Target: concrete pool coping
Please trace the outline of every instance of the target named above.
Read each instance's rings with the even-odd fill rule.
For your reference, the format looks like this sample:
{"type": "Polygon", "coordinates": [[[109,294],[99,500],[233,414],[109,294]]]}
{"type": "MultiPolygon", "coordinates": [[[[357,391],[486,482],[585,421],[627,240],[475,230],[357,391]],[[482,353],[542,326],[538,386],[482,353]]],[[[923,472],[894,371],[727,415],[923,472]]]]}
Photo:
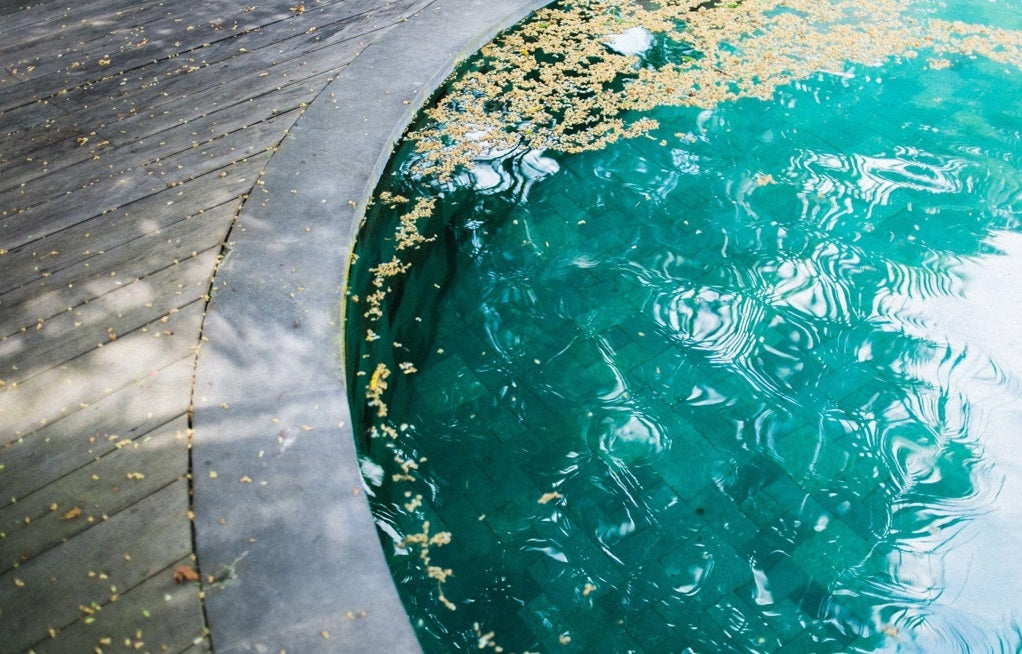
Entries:
{"type": "Polygon", "coordinates": [[[415,113],[459,61],[547,0],[438,0],[368,47],[319,95],[274,154],[232,229],[206,314],[195,376],[192,461],[195,544],[204,581],[205,609],[216,652],[420,651],[385,562],[360,476],[347,403],[341,348],[341,309],[349,256],[365,208],[394,146],[415,113]]]}

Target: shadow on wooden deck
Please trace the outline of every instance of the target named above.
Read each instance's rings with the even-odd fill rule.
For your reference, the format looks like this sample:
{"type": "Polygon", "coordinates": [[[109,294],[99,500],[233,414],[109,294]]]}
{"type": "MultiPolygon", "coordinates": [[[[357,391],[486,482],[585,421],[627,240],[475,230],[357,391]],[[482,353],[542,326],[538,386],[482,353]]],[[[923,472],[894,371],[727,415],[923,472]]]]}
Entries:
{"type": "Polygon", "coordinates": [[[254,6],[214,3],[39,0],[9,3],[0,9],[0,494],[0,652],[113,651],[196,652],[210,650],[198,583],[175,581],[175,568],[197,569],[190,521],[189,445],[194,367],[210,285],[232,225],[273,153],[308,104],[365,46],[429,0],[325,0],[274,0],[254,6]]]}

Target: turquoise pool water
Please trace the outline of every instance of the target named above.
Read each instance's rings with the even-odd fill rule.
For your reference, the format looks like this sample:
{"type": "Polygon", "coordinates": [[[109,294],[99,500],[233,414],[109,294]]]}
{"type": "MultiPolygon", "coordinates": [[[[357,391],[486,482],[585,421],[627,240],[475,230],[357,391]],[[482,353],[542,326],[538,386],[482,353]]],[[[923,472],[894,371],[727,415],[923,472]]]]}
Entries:
{"type": "MultiPolygon", "coordinates": [[[[413,173],[414,143],[401,145],[380,188],[410,199],[376,201],[357,251],[346,329],[350,389],[367,484],[394,578],[425,650],[525,652],[1016,652],[1022,646],[1022,423],[1022,71],[980,56],[942,55],[940,65],[924,55],[819,72],[780,87],[769,100],[746,98],[708,108],[678,107],[653,110],[659,126],[646,135],[571,155],[522,147],[476,159],[469,171],[444,184],[413,173]],[[363,317],[375,266],[392,258],[398,217],[419,197],[436,201],[402,277],[389,278],[379,317],[363,317]]],[[[1019,28],[1018,11],[986,0],[940,10],[953,18],[1019,28]]]]}

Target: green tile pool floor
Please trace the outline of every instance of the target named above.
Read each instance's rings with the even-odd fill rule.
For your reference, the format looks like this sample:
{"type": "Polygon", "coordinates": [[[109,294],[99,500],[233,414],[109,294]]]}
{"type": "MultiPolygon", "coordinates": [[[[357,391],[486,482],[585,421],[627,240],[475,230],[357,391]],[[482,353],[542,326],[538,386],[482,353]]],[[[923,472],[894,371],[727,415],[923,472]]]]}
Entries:
{"type": "MultiPolygon", "coordinates": [[[[772,101],[744,100],[709,111],[663,108],[655,134],[580,155],[515,151],[442,192],[437,235],[387,309],[380,341],[365,341],[357,313],[349,311],[348,354],[355,399],[380,360],[391,366],[385,419],[355,403],[367,484],[398,588],[426,651],[587,652],[980,652],[1022,650],[1022,569],[1014,550],[1022,535],[1022,382],[1022,346],[1016,333],[1022,298],[1022,77],[979,57],[954,56],[946,69],[930,69],[923,58],[819,75],[783,88],[772,101]],[[428,564],[452,571],[442,585],[426,574],[419,547],[402,541],[429,522],[429,533],[450,532],[450,543],[430,548],[428,564]],[[386,422],[398,437],[369,433],[386,422]],[[413,363],[417,373],[400,375],[399,362],[413,363]]],[[[352,288],[365,280],[378,255],[370,235],[361,243],[352,288]]],[[[436,194],[436,189],[394,173],[389,186],[406,195],[436,194]]],[[[390,170],[400,171],[407,144],[390,170]]],[[[388,219],[382,205],[369,220],[388,219]]]]}

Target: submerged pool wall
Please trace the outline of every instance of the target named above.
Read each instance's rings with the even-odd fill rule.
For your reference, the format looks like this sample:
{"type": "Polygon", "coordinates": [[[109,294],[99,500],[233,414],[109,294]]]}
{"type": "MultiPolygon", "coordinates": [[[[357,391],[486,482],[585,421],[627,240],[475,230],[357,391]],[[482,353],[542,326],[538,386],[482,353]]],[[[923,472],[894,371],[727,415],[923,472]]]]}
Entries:
{"type": "Polygon", "coordinates": [[[418,110],[458,62],[546,1],[540,0],[437,0],[366,49],[309,107],[268,165],[233,230],[207,312],[195,383],[193,460],[196,547],[203,572],[226,574],[206,589],[206,607],[217,651],[299,650],[305,652],[420,651],[384,560],[359,471],[345,386],[341,308],[351,252],[365,209],[396,143],[418,110]]]}
{"type": "MultiPolygon", "coordinates": [[[[522,433],[506,428],[526,412],[522,409],[529,400],[515,401],[530,392],[528,383],[510,394],[514,419],[502,423],[491,411],[497,403],[475,402],[476,395],[499,396],[502,389],[519,388],[513,375],[508,385],[488,374],[483,383],[474,375],[504,354],[499,345],[511,342],[486,335],[499,343],[491,351],[487,337],[474,338],[470,317],[481,297],[484,303],[501,294],[484,283],[469,285],[460,300],[472,309],[459,313],[456,282],[440,311],[447,325],[437,330],[440,337],[430,348],[430,357],[418,357],[433,328],[429,303],[444,290],[446,268],[442,257],[452,241],[446,232],[425,232],[424,237],[437,239],[406,257],[392,259],[396,242],[378,237],[360,245],[357,270],[350,281],[352,292],[373,293],[372,279],[386,281],[387,301],[375,306],[379,344],[371,345],[378,335],[367,329],[349,331],[349,371],[353,376],[351,409],[357,414],[363,411],[356,398],[366,399],[378,435],[391,438],[372,438],[377,450],[364,456],[381,530],[395,540],[394,573],[428,651],[448,651],[452,635],[466,636],[461,646],[469,649],[491,643],[496,632],[507,649],[536,649],[531,645],[503,640],[507,634],[527,633],[534,624],[549,640],[538,641],[551,650],[575,634],[572,647],[623,651],[628,648],[594,635],[593,624],[611,622],[592,613],[584,602],[598,602],[603,590],[603,607],[624,608],[629,592],[619,602],[606,589],[618,589],[614,565],[604,566],[605,578],[595,578],[593,559],[585,550],[578,554],[573,569],[543,561],[542,556],[564,563],[573,556],[564,554],[548,531],[530,531],[518,541],[493,535],[523,533],[513,525],[574,522],[588,526],[574,535],[595,534],[595,540],[609,548],[623,543],[622,568],[639,569],[647,560],[639,556],[651,541],[667,543],[663,551],[671,551],[659,578],[684,581],[671,587],[681,596],[692,596],[709,573],[713,559],[699,559],[712,545],[733,574],[714,584],[714,595],[701,591],[701,598],[716,608],[716,618],[692,621],[692,632],[731,635],[727,623],[732,607],[751,607],[756,628],[740,630],[750,639],[749,651],[773,638],[771,648],[794,642],[814,651],[823,636],[838,647],[857,638],[862,651],[873,651],[877,643],[901,641],[895,620],[875,616],[869,600],[856,604],[843,589],[856,587],[850,584],[839,588],[842,598],[829,603],[828,590],[854,570],[853,580],[871,581],[886,574],[885,554],[872,541],[900,544],[899,529],[892,528],[896,506],[908,506],[905,488],[915,487],[921,473],[900,466],[898,453],[908,451],[900,444],[908,433],[915,447],[927,442],[952,467],[939,470],[942,479],[952,479],[947,470],[959,470],[956,488],[942,488],[941,503],[945,510],[960,499],[975,498],[967,463],[978,457],[970,445],[948,448],[945,428],[931,428],[931,423],[944,426],[944,419],[930,420],[933,414],[912,409],[912,403],[930,407],[931,400],[947,401],[932,390],[946,388],[946,382],[930,377],[922,363],[941,359],[948,346],[932,346],[909,337],[897,310],[875,310],[884,292],[898,296],[902,269],[932,274],[926,263],[938,252],[956,257],[980,247],[976,239],[959,240],[961,235],[940,217],[937,208],[926,201],[930,192],[945,195],[958,187],[945,182],[959,177],[933,161],[959,161],[927,154],[927,141],[947,156],[950,140],[933,134],[950,134],[955,126],[923,119],[925,134],[914,134],[909,125],[887,124],[898,136],[896,144],[911,143],[888,152],[874,124],[859,130],[857,115],[882,116],[887,108],[879,103],[862,112],[852,111],[843,90],[859,86],[854,94],[879,101],[879,75],[870,71],[852,84],[853,74],[820,73],[820,81],[783,92],[790,102],[776,104],[776,112],[786,115],[795,104],[808,108],[808,128],[779,148],[761,110],[749,99],[736,103],[712,124],[698,122],[696,114],[674,114],[674,120],[660,120],[660,132],[651,132],[647,150],[629,150],[616,161],[643,162],[642,176],[650,185],[631,184],[631,198],[614,190],[623,186],[622,177],[608,174],[604,177],[614,210],[601,224],[595,201],[577,216],[556,209],[581,203],[559,199],[583,194],[576,180],[591,179],[594,166],[578,164],[584,155],[560,158],[559,177],[535,189],[526,212],[528,231],[521,243],[565,243],[564,234],[594,239],[593,248],[584,248],[586,257],[564,256],[568,271],[548,275],[551,287],[572,285],[563,281],[588,278],[590,288],[600,282],[616,296],[620,295],[618,282],[632,281],[597,265],[636,247],[627,234],[616,233],[624,223],[632,230],[640,217],[631,209],[660,196],[656,174],[645,175],[650,168],[673,172],[679,161],[726,161],[729,173],[702,184],[694,177],[688,192],[679,191],[670,200],[684,211],[680,242],[673,246],[670,259],[657,258],[662,244],[621,258],[645,271],[659,271],[664,260],[690,262],[673,270],[695,280],[686,287],[664,269],[665,285],[640,303],[643,311],[655,310],[646,320],[627,322],[609,314],[606,320],[587,320],[580,330],[574,318],[581,312],[527,314],[530,324],[542,325],[535,333],[555,333],[549,356],[520,353],[524,378],[545,380],[543,371],[590,330],[608,334],[601,349],[594,338],[587,349],[576,347],[554,366],[570,361],[588,370],[606,361],[605,369],[635,370],[629,384],[619,384],[629,392],[610,396],[609,416],[592,420],[583,414],[564,420],[571,412],[539,401],[531,404],[550,414],[549,429],[532,424],[522,433]],[[648,475],[634,484],[655,497],[654,513],[673,507],[675,512],[667,524],[690,530],[676,538],[653,530],[658,521],[649,520],[636,531],[634,521],[615,512],[616,504],[579,501],[585,493],[572,494],[567,473],[550,484],[556,472],[577,469],[578,452],[592,452],[596,461],[632,471],[631,465],[649,454],[665,451],[673,439],[677,456],[644,466],[648,475]],[[836,637],[808,630],[804,618],[759,620],[783,596],[787,607],[821,625],[833,622],[842,630],[836,637]],[[742,154],[736,158],[724,147],[721,154],[706,146],[695,150],[688,126],[697,125],[708,131],[718,130],[721,145],[733,144],[742,154]],[[501,553],[500,569],[492,573],[461,546],[488,528],[493,532],[480,539],[480,553],[501,553]],[[661,369],[693,371],[697,381],[672,388],[654,389],[644,379],[662,379],[661,369]],[[664,326],[675,343],[683,342],[690,355],[664,356],[666,351],[646,337],[659,329],[664,326]],[[414,388],[418,401],[403,399],[401,365],[414,363],[423,369],[414,388]],[[570,435],[574,442],[565,445],[560,459],[538,436],[543,433],[570,435]],[[549,618],[560,601],[578,600],[579,612],[560,623],[549,618]],[[892,251],[879,262],[860,253],[861,242],[879,242],[882,251],[889,241],[892,251]],[[523,606],[520,622],[500,624],[489,616],[516,616],[516,607],[496,606],[497,594],[523,606]],[[456,394],[462,380],[469,400],[452,400],[448,411],[432,426],[423,422],[456,394]],[[366,275],[367,266],[411,266],[417,271],[406,275],[366,275]],[[747,274],[773,280],[770,295],[759,289],[749,292],[740,282],[747,274]],[[523,571],[524,593],[504,592],[505,571],[523,571]],[[848,200],[848,211],[831,215],[827,189],[843,189],[838,196],[848,200]],[[511,462],[493,455],[499,442],[514,443],[515,453],[525,455],[511,462]],[[691,329],[688,316],[701,314],[725,328],[691,329]],[[626,349],[637,353],[631,365],[619,365],[604,353],[626,349]],[[487,570],[477,577],[489,585],[483,593],[466,593],[473,570],[487,570]],[[735,313],[755,327],[742,334],[742,340],[732,340],[735,313]],[[484,417],[477,431],[458,429],[461,415],[484,417]],[[838,216],[868,216],[865,224],[836,227],[838,216]],[[421,613],[410,593],[418,573],[422,573],[421,613]],[[416,547],[439,537],[438,545],[449,545],[430,562],[428,547],[416,547]],[[876,551],[877,577],[857,573],[876,551]],[[887,201],[894,188],[911,199],[904,206],[887,201]],[[711,252],[708,265],[691,268],[696,252],[711,252]],[[654,428],[657,415],[679,418],[667,429],[654,428]],[[777,410],[763,410],[762,398],[784,400],[777,410]],[[749,346],[750,356],[733,357],[735,342],[749,346]],[[534,552],[540,563],[521,556],[509,562],[509,553],[534,552]],[[672,134],[679,142],[677,161],[667,148],[672,134]],[[390,412],[376,414],[384,390],[390,412]],[[748,303],[720,300],[723,293],[746,298],[748,303]],[[726,396],[736,398],[725,412],[717,408],[726,396]],[[819,245],[806,246],[810,232],[820,237],[819,245]],[[791,354],[806,355],[798,366],[790,365],[791,354]],[[546,579],[557,579],[550,589],[536,590],[546,579]],[[489,615],[472,614],[473,606],[484,606],[489,615]],[[821,293],[803,293],[805,280],[821,293]],[[703,526],[713,538],[710,546],[703,542],[703,526]],[[576,575],[571,583],[563,584],[565,570],[576,575]],[[431,621],[431,611],[453,619],[431,621]],[[712,193],[705,192],[716,180],[723,187],[712,193]],[[779,547],[780,534],[792,547],[786,550],[779,547]],[[420,477],[411,472],[428,460],[420,477]],[[765,379],[772,383],[762,388],[751,382],[765,379]],[[692,461],[698,462],[699,474],[691,473],[692,461]],[[831,98],[844,98],[828,106],[823,103],[831,98]],[[831,287],[838,302],[828,302],[831,287]],[[894,444],[888,452],[876,443],[894,444]],[[746,206],[747,213],[727,209],[746,206]],[[441,513],[457,504],[459,511],[441,513]],[[546,463],[551,460],[564,461],[561,466],[546,463]],[[720,534],[709,531],[714,521],[720,534]],[[793,409],[808,409],[795,417],[793,409]],[[552,215],[545,228],[541,219],[552,215]],[[597,599],[581,600],[595,592],[597,599]],[[558,232],[560,222],[570,227],[558,232]],[[571,188],[555,189],[558,182],[571,188]],[[698,229],[697,216],[705,220],[698,229]],[[872,382],[881,382],[880,393],[872,382]]],[[[487,249],[498,258],[512,259],[520,237],[515,232],[503,241],[489,239],[500,231],[488,219],[470,221],[479,227],[475,253],[459,255],[469,278],[491,280],[516,279],[515,273],[530,267],[481,266],[487,249]]],[[[911,81],[921,77],[920,68],[929,67],[935,76],[951,67],[949,62],[912,56],[900,65],[917,67],[904,86],[894,86],[885,72],[883,91],[903,100],[894,106],[913,106],[913,118],[920,119],[920,106],[932,107],[934,118],[950,113],[944,100],[933,100],[911,81]]],[[[381,231],[379,225],[406,215],[408,202],[381,200],[370,210],[372,235],[393,235],[393,223],[381,231]]],[[[454,194],[445,187],[427,198],[441,197],[429,227],[436,231],[454,212],[454,194]]],[[[670,619],[650,628],[638,620],[624,637],[661,632],[670,619]]],[[[415,197],[415,182],[396,182],[389,191],[415,197]]],[[[547,301],[548,307],[582,307],[586,301],[579,296],[566,302],[547,301]]],[[[594,475],[578,474],[575,490],[592,489],[594,475]]],[[[614,298],[601,306],[624,306],[617,314],[630,314],[637,308],[614,298]]],[[[955,85],[938,84],[939,97],[962,95],[947,92],[955,85]]],[[[590,542],[564,531],[564,543],[590,542]]],[[[550,397],[545,388],[532,388],[531,397],[550,397]]],[[[406,162],[392,164],[394,170],[415,170],[406,162]]],[[[357,323],[364,304],[347,316],[357,323]]],[[[472,142],[490,142],[472,133],[472,142]]],[[[623,372],[613,380],[630,381],[623,372]]],[[[598,401],[608,396],[593,390],[598,401]]],[[[549,271],[549,260],[537,265],[549,271]]],[[[662,614],[663,603],[652,615],[662,614]]],[[[578,374],[568,383],[575,386],[578,374]]]]}

